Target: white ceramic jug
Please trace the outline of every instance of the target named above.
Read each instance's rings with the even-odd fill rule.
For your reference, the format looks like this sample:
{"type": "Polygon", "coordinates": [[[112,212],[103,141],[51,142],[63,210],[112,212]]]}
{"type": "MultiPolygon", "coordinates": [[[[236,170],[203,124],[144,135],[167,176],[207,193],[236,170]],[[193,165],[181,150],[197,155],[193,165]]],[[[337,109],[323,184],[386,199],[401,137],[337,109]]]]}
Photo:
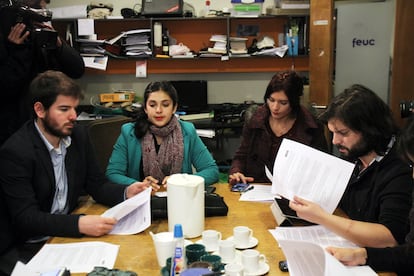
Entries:
{"type": "Polygon", "coordinates": [[[169,231],[172,232],[175,224],[182,224],[183,233],[185,238],[192,238],[201,236],[202,232],[204,229],[204,178],[195,175],[185,174],[172,174],[167,181],[167,195],[168,217],[168,221],[169,231]]]}

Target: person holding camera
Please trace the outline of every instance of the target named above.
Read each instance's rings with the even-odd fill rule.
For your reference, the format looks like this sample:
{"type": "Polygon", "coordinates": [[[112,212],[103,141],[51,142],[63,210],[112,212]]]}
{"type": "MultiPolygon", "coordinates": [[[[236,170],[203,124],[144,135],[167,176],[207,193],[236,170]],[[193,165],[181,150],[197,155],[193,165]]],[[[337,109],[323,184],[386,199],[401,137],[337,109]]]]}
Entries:
{"type": "Polygon", "coordinates": [[[40,73],[50,69],[61,71],[72,78],[79,78],[84,74],[85,68],[83,60],[79,53],[58,36],[51,25],[47,23],[52,17],[36,11],[44,11],[50,0],[19,0],[10,5],[3,6],[0,10],[0,72],[1,76],[0,81],[2,99],[5,103],[0,110],[0,141],[0,145],[30,117],[30,109],[28,97],[28,87],[31,81],[40,73]]]}

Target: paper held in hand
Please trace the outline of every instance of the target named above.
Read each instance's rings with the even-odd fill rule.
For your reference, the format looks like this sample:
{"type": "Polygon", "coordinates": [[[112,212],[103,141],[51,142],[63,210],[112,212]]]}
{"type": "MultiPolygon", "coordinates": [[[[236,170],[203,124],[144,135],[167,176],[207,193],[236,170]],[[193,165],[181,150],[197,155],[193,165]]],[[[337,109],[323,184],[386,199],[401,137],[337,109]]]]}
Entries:
{"type": "Polygon", "coordinates": [[[280,147],[274,164],[272,180],[272,194],[277,194],[287,199],[292,200],[295,195],[314,202],[320,205],[323,209],[329,213],[333,213],[337,206],[343,194],[352,174],[355,164],[318,150],[311,147],[285,138],[282,142],[280,147]]]}

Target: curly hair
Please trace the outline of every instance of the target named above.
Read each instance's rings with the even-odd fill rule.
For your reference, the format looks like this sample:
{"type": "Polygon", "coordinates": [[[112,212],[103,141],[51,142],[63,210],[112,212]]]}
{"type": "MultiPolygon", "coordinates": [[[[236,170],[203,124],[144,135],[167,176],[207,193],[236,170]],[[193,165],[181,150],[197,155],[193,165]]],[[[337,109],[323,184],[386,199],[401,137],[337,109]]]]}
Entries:
{"type": "Polygon", "coordinates": [[[371,145],[373,150],[378,154],[384,154],[391,138],[398,133],[398,128],[393,118],[391,109],[381,98],[368,88],[359,84],[354,84],[335,97],[324,112],[320,114],[319,119],[325,123],[334,118],[340,120],[348,127],[354,131],[360,132],[368,145],[371,145]]]}

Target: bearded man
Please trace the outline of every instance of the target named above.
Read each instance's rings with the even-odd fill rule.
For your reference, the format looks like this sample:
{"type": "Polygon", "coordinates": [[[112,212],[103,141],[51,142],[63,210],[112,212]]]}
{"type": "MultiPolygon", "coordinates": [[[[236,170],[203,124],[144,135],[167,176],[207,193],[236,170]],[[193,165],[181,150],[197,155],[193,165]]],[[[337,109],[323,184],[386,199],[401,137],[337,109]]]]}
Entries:
{"type": "Polygon", "coordinates": [[[326,123],[329,130],[332,134],[332,142],[337,148],[342,157],[355,162],[355,170],[350,180],[339,205],[348,217],[342,217],[332,214],[326,213],[319,205],[296,196],[290,203],[290,207],[295,210],[301,218],[317,224],[321,224],[337,234],[363,247],[390,247],[402,244],[409,230],[409,212],[412,200],[411,198],[413,183],[410,166],[400,158],[394,146],[398,133],[398,129],[393,119],[391,111],[387,104],[372,91],[366,87],[356,84],[346,89],[332,100],[325,112],[320,115],[321,120],[326,123]]]}

